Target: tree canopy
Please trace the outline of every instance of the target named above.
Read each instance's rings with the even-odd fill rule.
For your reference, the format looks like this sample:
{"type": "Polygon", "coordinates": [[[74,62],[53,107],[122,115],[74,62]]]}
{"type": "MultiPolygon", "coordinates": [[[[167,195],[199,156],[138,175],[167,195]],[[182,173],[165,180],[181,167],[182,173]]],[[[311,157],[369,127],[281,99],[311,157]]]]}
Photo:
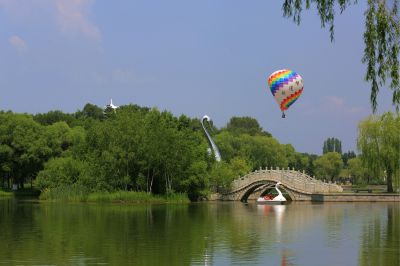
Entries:
{"type": "Polygon", "coordinates": [[[328,138],[328,139],[324,141],[323,150],[323,154],[327,153],[328,152],[336,152],[340,154],[342,153],[341,142],[339,139],[335,138],[331,137],[333,138],[328,138]]]}
{"type": "Polygon", "coordinates": [[[335,178],[339,177],[339,175],[343,166],[343,162],[339,153],[335,152],[329,152],[316,159],[315,162],[316,174],[321,177],[328,177],[333,182],[335,178]]]}
{"type": "Polygon", "coordinates": [[[69,114],[57,111],[33,115],[0,112],[0,178],[4,181],[0,185],[10,187],[10,182],[22,187],[27,180],[35,180],[34,184],[43,191],[61,188],[64,192],[76,189],[89,192],[125,190],[144,191],[155,194],[186,193],[192,200],[205,197],[211,192],[223,191],[229,188],[232,180],[260,167],[294,167],[299,170],[312,170],[310,156],[298,153],[291,144],[281,144],[267,132],[263,131],[256,119],[249,117],[233,117],[221,131],[213,126],[213,137],[221,151],[224,161],[219,163],[207,153],[208,145],[199,120],[182,115],[177,117],[167,111],[133,105],[122,106],[115,112],[104,112],[100,107],[87,103],[82,110],[69,114]]]}
{"type": "Polygon", "coordinates": [[[360,122],[359,127],[359,134],[357,142],[358,148],[362,153],[361,159],[363,160],[364,165],[375,177],[382,178],[386,177],[387,189],[388,192],[393,192],[393,182],[399,188],[400,164],[400,116],[389,112],[379,116],[372,116],[360,122]]]}
{"type": "Polygon", "coordinates": [[[271,134],[267,132],[263,131],[263,130],[256,119],[249,117],[232,117],[228,123],[225,129],[233,133],[240,134],[248,134],[252,136],[259,135],[271,136],[271,134]]]}

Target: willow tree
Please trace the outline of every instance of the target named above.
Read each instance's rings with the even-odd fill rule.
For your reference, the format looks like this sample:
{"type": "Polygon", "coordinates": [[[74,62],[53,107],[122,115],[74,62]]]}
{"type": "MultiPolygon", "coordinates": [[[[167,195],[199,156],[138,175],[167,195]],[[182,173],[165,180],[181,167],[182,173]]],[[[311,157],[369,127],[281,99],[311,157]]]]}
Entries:
{"type": "MultiPolygon", "coordinates": [[[[399,111],[400,104],[399,59],[400,37],[400,27],[398,9],[399,9],[398,0],[368,0],[368,8],[365,12],[365,31],[363,35],[365,44],[364,53],[362,60],[367,66],[365,77],[366,81],[370,82],[371,88],[370,100],[373,111],[375,112],[377,107],[377,95],[381,87],[386,86],[388,81],[389,90],[392,90],[392,103],[399,111]]],[[[314,3],[320,17],[322,27],[329,27],[331,42],[334,38],[335,3],[337,3],[341,13],[352,4],[356,4],[358,0],[284,0],[283,7],[283,13],[285,17],[290,17],[299,25],[301,18],[301,13],[304,7],[309,10],[314,3]]]]}
{"type": "Polygon", "coordinates": [[[387,185],[387,192],[393,192],[393,182],[397,188],[399,186],[400,164],[400,115],[393,115],[390,111],[380,116],[371,116],[365,120],[361,121],[358,128],[359,132],[357,144],[358,148],[362,153],[361,158],[364,164],[368,169],[370,173],[376,175],[374,176],[386,175],[387,185]]]}

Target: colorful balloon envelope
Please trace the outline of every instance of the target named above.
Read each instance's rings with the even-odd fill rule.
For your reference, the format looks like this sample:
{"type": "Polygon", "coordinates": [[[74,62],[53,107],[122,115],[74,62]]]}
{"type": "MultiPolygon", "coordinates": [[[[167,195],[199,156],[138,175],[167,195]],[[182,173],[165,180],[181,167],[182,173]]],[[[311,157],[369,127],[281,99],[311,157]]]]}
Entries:
{"type": "Polygon", "coordinates": [[[282,118],[286,117],[284,111],[288,109],[299,97],[303,91],[304,84],[301,76],[295,72],[291,70],[284,69],[273,72],[268,79],[268,84],[273,95],[279,106],[282,111],[282,118]]]}

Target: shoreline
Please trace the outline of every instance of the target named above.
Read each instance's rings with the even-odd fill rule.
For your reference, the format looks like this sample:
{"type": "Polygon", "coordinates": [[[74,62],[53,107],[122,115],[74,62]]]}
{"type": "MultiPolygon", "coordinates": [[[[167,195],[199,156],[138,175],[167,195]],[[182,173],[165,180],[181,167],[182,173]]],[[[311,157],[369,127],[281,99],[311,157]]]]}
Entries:
{"type": "Polygon", "coordinates": [[[400,193],[362,193],[358,193],[352,192],[354,193],[333,193],[319,194],[315,194],[311,195],[311,201],[324,202],[340,201],[343,202],[400,202],[400,193]]]}

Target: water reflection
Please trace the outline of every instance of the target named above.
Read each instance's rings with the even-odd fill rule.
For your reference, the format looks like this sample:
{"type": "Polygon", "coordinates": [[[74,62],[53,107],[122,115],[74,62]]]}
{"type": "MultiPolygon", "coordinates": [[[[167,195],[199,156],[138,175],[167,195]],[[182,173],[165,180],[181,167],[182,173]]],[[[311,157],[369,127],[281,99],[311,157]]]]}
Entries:
{"type": "MultiPolygon", "coordinates": [[[[286,205],[274,205],[262,204],[258,204],[257,207],[257,211],[263,215],[271,217],[273,220],[275,233],[276,235],[276,241],[280,243],[281,242],[282,222],[283,224],[284,214],[287,207],[286,205]]],[[[293,258],[294,257],[290,254],[291,252],[285,248],[282,248],[281,253],[281,259],[280,264],[281,266],[285,266],[294,265],[290,262],[293,258]]]]}
{"type": "Polygon", "coordinates": [[[394,262],[394,265],[400,265],[400,208],[392,205],[380,210],[373,210],[372,215],[368,217],[366,221],[362,226],[363,235],[360,256],[360,265],[389,265],[394,262]]]}
{"type": "Polygon", "coordinates": [[[262,204],[258,204],[257,207],[258,212],[263,214],[264,215],[272,217],[273,220],[275,233],[277,238],[277,242],[281,242],[281,238],[280,240],[281,235],[283,219],[284,213],[285,213],[286,205],[274,205],[262,204]]]}
{"type": "Polygon", "coordinates": [[[0,264],[9,265],[42,265],[46,264],[65,265],[86,265],[95,264],[128,265],[284,265],[399,265],[400,247],[400,208],[399,204],[374,203],[346,203],[324,204],[294,203],[287,205],[265,205],[233,203],[213,203],[182,205],[130,205],[56,204],[25,202],[18,202],[14,200],[0,200],[0,264]]]}

